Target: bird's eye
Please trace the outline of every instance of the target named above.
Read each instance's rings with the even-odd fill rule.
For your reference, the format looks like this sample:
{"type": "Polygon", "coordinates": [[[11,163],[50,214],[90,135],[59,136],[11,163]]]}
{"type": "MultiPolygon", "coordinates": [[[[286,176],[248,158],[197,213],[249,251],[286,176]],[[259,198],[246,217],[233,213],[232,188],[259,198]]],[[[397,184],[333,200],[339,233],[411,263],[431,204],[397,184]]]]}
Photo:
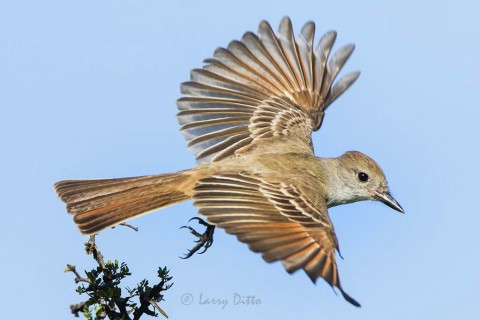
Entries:
{"type": "Polygon", "coordinates": [[[359,172],[358,175],[358,179],[362,182],[367,182],[369,177],[368,176],[367,174],[363,172],[359,172]]]}

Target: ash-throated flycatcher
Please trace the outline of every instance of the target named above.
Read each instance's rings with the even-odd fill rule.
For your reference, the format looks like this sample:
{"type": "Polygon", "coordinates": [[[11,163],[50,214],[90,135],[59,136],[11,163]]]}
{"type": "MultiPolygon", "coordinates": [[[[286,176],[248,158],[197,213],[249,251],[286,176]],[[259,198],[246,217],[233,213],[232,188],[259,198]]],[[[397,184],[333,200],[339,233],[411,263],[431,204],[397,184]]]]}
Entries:
{"type": "Polygon", "coordinates": [[[225,48],[217,49],[212,58],[205,60],[205,67],[191,71],[191,80],[181,85],[182,98],[178,100],[178,120],[189,147],[196,156],[199,166],[177,173],[128,178],[95,180],[68,180],[55,183],[55,191],[66,204],[82,234],[92,234],[143,214],[192,198],[201,215],[210,223],[234,235],[269,262],[280,260],[289,274],[302,268],[314,283],[319,276],[341,291],[346,300],[355,305],[360,305],[343,291],[337,271],[335,251],[339,246],[327,209],[333,206],[365,200],[379,200],[398,211],[404,211],[390,194],[385,176],[380,167],[369,157],[359,152],[350,151],[337,158],[319,158],[314,155],[311,134],[320,128],[326,108],[347,89],[359,76],[359,72],[349,73],[334,83],[336,77],[354,49],[353,45],[344,46],[329,58],[337,34],[332,31],[321,37],[317,46],[313,47],[315,26],[313,22],[306,23],[295,40],[290,19],[286,17],[281,22],[277,36],[266,21],[260,23],[257,35],[250,32],[245,33],[240,41],[233,41],[225,48]]]}

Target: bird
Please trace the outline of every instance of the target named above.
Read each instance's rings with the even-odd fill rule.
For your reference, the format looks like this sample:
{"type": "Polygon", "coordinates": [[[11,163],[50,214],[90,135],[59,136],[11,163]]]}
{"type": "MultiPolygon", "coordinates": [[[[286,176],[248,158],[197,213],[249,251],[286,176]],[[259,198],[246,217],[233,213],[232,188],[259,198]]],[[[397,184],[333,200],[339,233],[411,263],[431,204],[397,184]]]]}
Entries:
{"type": "Polygon", "coordinates": [[[206,219],[208,224],[222,229],[247,245],[251,251],[259,253],[266,262],[280,261],[289,274],[302,269],[314,284],[321,277],[333,288],[337,288],[348,302],[359,308],[359,303],[344,291],[340,281],[336,260],[339,246],[334,227],[327,210],[335,206],[368,200],[380,201],[401,213],[405,212],[391,194],[384,172],[374,160],[359,151],[349,151],[335,158],[316,157],[311,134],[321,128],[327,108],[357,80],[361,72],[351,72],[337,79],[340,72],[354,50],[354,44],[345,45],[332,54],[337,33],[333,30],[325,33],[314,47],[315,22],[307,21],[296,38],[290,17],[283,17],[276,34],[266,20],[259,24],[257,33],[247,32],[238,40],[231,41],[226,48],[218,48],[202,67],[191,71],[190,80],[181,84],[181,96],[177,101],[178,112],[177,119],[188,146],[196,157],[197,167],[177,172],[136,177],[109,179],[66,180],[55,183],[54,188],[82,234],[91,235],[126,221],[174,204],[191,199],[200,216],[206,219]]]}

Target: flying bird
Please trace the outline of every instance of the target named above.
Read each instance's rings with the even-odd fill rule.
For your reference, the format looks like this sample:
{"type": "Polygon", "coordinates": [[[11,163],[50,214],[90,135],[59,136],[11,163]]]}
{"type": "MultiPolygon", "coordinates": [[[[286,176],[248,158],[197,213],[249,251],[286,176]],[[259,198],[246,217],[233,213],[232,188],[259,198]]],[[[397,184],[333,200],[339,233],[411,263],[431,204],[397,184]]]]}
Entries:
{"type": "Polygon", "coordinates": [[[314,47],[315,23],[307,22],[295,38],[290,18],[286,17],[281,21],[277,35],[265,20],[260,23],[257,34],[246,32],[239,41],[233,41],[225,48],[218,48],[202,67],[191,71],[190,81],[181,84],[182,97],[177,101],[180,130],[188,142],[188,148],[195,154],[198,166],[181,172],[128,178],[60,181],[54,187],[57,194],[66,204],[82,234],[92,234],[152,211],[190,199],[209,224],[223,229],[248,245],[252,251],[260,253],[266,262],[280,261],[289,274],[302,269],[314,283],[320,277],[340,291],[345,299],[357,307],[361,305],[342,289],[335,258],[339,245],[328,211],[330,207],[365,200],[378,200],[398,211],[404,211],[390,193],[384,173],[375,161],[358,151],[350,151],[336,158],[315,157],[311,134],[321,127],[327,108],[354,83],[360,72],[349,73],[337,80],[340,71],[354,50],[354,45],[346,45],[331,55],[336,36],[334,30],[324,34],[314,47]]]}

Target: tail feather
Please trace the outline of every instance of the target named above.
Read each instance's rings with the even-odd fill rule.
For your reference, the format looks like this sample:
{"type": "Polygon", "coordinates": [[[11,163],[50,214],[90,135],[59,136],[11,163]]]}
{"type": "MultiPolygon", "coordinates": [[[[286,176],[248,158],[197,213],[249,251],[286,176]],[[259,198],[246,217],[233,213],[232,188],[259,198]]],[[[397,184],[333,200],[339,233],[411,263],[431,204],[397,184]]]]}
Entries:
{"type": "Polygon", "coordinates": [[[78,214],[82,212],[88,211],[123,202],[127,200],[132,201],[136,199],[144,199],[158,196],[163,194],[167,191],[174,191],[172,190],[166,190],[165,185],[162,183],[149,185],[128,187],[132,182],[128,182],[123,185],[119,185],[112,188],[111,186],[106,187],[99,189],[97,188],[89,192],[89,197],[85,199],[85,195],[75,197],[74,201],[71,196],[67,202],[67,211],[73,214],[78,214]],[[105,189],[109,188],[108,193],[105,189]]]}
{"type": "Polygon", "coordinates": [[[190,198],[189,192],[185,188],[187,180],[190,176],[185,172],[171,174],[117,179],[83,180],[72,180],[60,181],[54,185],[55,190],[60,199],[67,203],[67,212],[74,214],[74,221],[83,234],[92,234],[125,221],[158,209],[170,205],[186,200],[190,198]]]}
{"type": "Polygon", "coordinates": [[[57,195],[65,202],[76,202],[89,199],[100,196],[117,193],[123,191],[146,186],[151,186],[157,184],[164,184],[179,178],[177,177],[183,173],[175,173],[173,174],[167,174],[136,177],[127,178],[107,179],[85,180],[68,180],[57,182],[54,186],[57,195]]]}

